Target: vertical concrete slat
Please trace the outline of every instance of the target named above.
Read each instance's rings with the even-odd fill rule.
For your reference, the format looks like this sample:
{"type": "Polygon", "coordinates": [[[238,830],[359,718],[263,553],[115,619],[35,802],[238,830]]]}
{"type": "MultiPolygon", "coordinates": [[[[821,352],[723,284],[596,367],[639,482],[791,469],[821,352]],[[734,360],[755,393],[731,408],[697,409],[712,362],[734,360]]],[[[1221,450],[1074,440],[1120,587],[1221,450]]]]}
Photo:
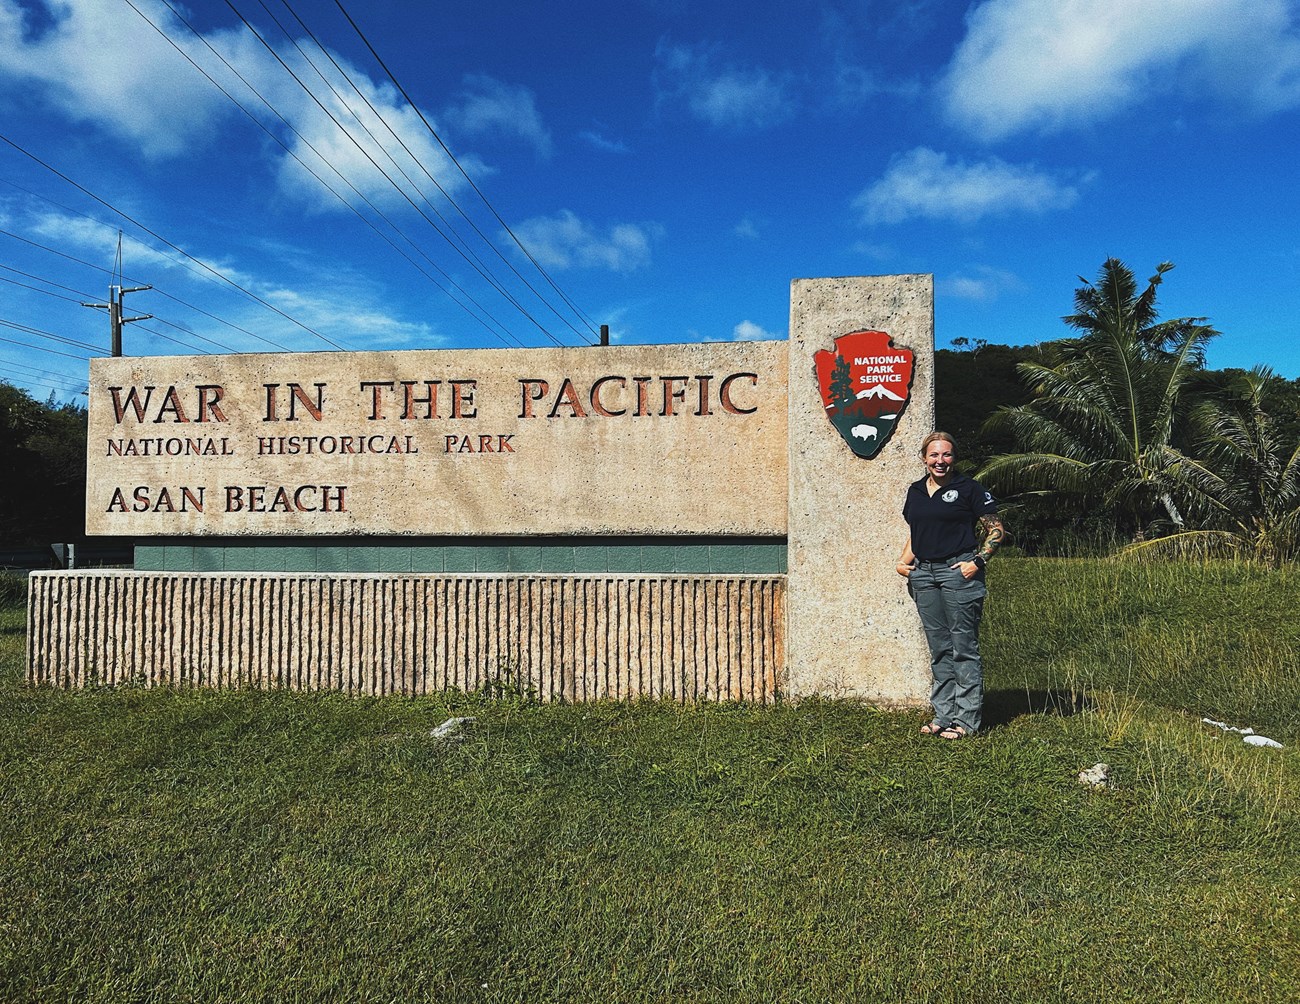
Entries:
{"type": "Polygon", "coordinates": [[[439,578],[434,582],[433,615],[434,648],[433,653],[433,679],[436,689],[442,690],[451,688],[451,681],[446,671],[447,661],[447,593],[451,585],[446,578],[439,578]]]}
{"type": "Polygon", "coordinates": [[[621,577],[613,581],[613,591],[615,599],[616,647],[616,656],[607,667],[608,688],[605,696],[622,699],[628,697],[627,676],[630,666],[632,628],[630,619],[631,593],[634,583],[629,577],[621,577]]]}
{"type": "Polygon", "coordinates": [[[463,605],[464,581],[458,577],[449,582],[447,592],[446,626],[445,635],[447,650],[447,677],[449,685],[462,691],[468,689],[462,666],[463,605]]]}
{"type": "Polygon", "coordinates": [[[43,600],[44,591],[43,583],[33,577],[29,577],[26,607],[25,662],[25,680],[28,685],[39,686],[45,683],[43,666],[39,654],[42,634],[49,622],[49,616],[44,609],[43,600]]]}

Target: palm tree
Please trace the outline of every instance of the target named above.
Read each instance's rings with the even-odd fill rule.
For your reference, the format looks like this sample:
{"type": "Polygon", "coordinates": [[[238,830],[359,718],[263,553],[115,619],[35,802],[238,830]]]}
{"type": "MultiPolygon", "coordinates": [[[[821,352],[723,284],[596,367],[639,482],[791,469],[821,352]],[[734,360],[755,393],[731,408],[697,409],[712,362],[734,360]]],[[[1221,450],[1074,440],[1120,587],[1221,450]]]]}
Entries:
{"type": "Polygon", "coordinates": [[[1265,399],[1275,375],[1265,367],[1237,375],[1221,397],[1207,400],[1196,409],[1194,419],[1199,433],[1192,455],[1179,461],[1174,472],[1189,511],[1196,516],[1200,528],[1185,529],[1165,537],[1132,545],[1130,551],[1177,556],[1190,555],[1246,557],[1277,566],[1300,555],[1300,442],[1283,436],[1266,409],[1265,399]]]}
{"type": "MultiPolygon", "coordinates": [[[[1147,354],[1166,355],[1189,336],[1199,332],[1208,332],[1210,337],[1218,333],[1204,325],[1206,318],[1196,317],[1159,321],[1156,306],[1156,293],[1165,273],[1176,267],[1170,262],[1160,263],[1144,291],[1139,296],[1133,272],[1120,260],[1111,257],[1104,262],[1095,283],[1079,277],[1082,286],[1074,293],[1076,312],[1061,319],[1087,336],[1104,337],[1120,334],[1138,343],[1147,354]]],[[[1205,340],[1201,340],[1195,362],[1203,365],[1205,340]]]]}
{"type": "Polygon", "coordinates": [[[1052,346],[1049,363],[1020,363],[1018,371],[1034,390],[1035,398],[1025,406],[1000,409],[989,421],[989,430],[1010,432],[1025,452],[994,457],[978,475],[999,494],[1039,496],[1061,493],[1116,511],[1141,540],[1164,520],[1179,529],[1186,523],[1178,503],[1181,454],[1174,447],[1176,434],[1190,403],[1190,392],[1202,365],[1206,343],[1218,333],[1200,317],[1158,322],[1155,291],[1172,264],[1163,262],[1140,295],[1130,268],[1112,257],[1103,264],[1096,283],[1085,282],[1075,295],[1076,313],[1062,319],[1083,334],[1052,346]]]}

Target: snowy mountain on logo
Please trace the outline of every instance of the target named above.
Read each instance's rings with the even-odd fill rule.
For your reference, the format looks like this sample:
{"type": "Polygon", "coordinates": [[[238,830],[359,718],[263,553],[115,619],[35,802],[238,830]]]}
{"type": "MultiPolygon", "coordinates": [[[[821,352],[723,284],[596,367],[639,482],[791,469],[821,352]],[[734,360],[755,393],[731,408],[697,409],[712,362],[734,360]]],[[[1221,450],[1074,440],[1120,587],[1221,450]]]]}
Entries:
{"type": "Polygon", "coordinates": [[[857,400],[867,399],[885,399],[897,402],[905,401],[905,397],[897,395],[889,390],[882,384],[877,384],[858,392],[855,396],[857,400]]]}

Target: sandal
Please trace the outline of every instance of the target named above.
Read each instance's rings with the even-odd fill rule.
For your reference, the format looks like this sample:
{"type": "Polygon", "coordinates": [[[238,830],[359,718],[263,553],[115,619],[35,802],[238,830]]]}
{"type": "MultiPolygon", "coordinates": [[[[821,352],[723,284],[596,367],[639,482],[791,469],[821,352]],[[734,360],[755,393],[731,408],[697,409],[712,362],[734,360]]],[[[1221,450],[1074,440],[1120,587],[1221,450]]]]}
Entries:
{"type": "Polygon", "coordinates": [[[924,735],[937,735],[943,731],[947,727],[936,720],[921,726],[920,733],[924,735]]]}
{"type": "Polygon", "coordinates": [[[957,724],[953,724],[945,727],[937,733],[940,738],[948,741],[952,741],[962,739],[969,737],[971,733],[962,726],[957,724]]]}

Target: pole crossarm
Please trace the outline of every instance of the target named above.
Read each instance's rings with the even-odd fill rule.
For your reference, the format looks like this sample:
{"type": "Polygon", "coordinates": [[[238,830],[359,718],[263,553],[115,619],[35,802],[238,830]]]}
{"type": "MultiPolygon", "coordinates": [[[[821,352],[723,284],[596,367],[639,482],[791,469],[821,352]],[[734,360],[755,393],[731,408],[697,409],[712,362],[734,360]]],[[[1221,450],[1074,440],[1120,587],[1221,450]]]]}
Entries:
{"type": "Polygon", "coordinates": [[[124,317],[122,313],[124,294],[146,291],[154,288],[150,285],[135,287],[124,287],[116,285],[109,285],[110,302],[106,304],[92,303],[81,303],[83,307],[108,310],[110,320],[110,336],[111,356],[116,357],[122,356],[122,326],[127,323],[151,319],[154,315],[148,314],[129,317],[124,317]]]}

